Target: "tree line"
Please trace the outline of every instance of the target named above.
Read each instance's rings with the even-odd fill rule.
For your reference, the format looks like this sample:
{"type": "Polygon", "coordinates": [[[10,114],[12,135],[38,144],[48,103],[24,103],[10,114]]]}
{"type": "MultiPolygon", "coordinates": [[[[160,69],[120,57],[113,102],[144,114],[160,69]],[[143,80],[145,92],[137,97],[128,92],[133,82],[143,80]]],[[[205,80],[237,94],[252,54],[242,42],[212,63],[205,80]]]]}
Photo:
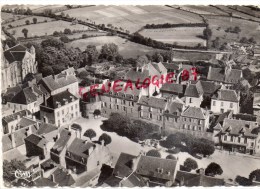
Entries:
{"type": "Polygon", "coordinates": [[[147,24],[143,27],[146,29],[152,29],[165,28],[169,28],[184,27],[206,27],[209,25],[206,23],[187,23],[175,24],[165,23],[163,24],[147,24]]]}

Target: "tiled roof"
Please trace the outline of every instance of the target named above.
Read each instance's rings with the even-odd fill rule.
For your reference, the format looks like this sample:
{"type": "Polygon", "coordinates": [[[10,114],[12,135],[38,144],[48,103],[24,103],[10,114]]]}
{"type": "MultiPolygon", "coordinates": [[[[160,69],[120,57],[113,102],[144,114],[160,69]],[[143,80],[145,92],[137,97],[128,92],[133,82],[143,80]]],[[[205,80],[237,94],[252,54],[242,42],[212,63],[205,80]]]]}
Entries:
{"type": "Polygon", "coordinates": [[[207,79],[212,81],[216,81],[228,83],[234,83],[232,84],[238,83],[238,82],[241,78],[242,70],[234,69],[230,68],[226,68],[226,70],[223,68],[218,68],[210,67],[209,70],[208,74],[207,79]]]}
{"type": "MultiPolygon", "coordinates": [[[[70,186],[74,184],[75,182],[75,181],[71,175],[66,172],[65,172],[60,168],[59,168],[55,170],[52,174],[54,178],[56,184],[57,182],[58,186],[62,187],[63,186],[70,186]]],[[[49,180],[51,177],[50,175],[50,177],[49,180]]]]}
{"type": "Polygon", "coordinates": [[[12,103],[21,104],[26,104],[26,105],[37,101],[37,96],[33,92],[31,87],[26,87],[28,88],[25,88],[18,93],[13,97],[11,101],[12,103]]]}
{"type": "Polygon", "coordinates": [[[47,104],[45,104],[46,106],[54,109],[59,107],[60,104],[62,106],[65,105],[67,102],[70,103],[74,101],[77,100],[77,97],[76,97],[68,91],[64,91],[62,92],[61,92],[57,94],[50,96],[47,100],[47,104]]]}
{"type": "Polygon", "coordinates": [[[226,118],[225,120],[224,118],[222,133],[227,133],[227,132],[232,135],[238,135],[242,134],[249,137],[257,137],[259,132],[260,132],[260,128],[256,122],[241,120],[230,119],[226,118]]]}
{"type": "Polygon", "coordinates": [[[171,180],[173,179],[176,168],[177,162],[176,160],[159,158],[155,157],[147,156],[141,156],[136,169],[136,173],[142,176],[144,176],[154,178],[167,180],[171,180]]]}
{"type": "Polygon", "coordinates": [[[41,122],[39,126],[39,128],[37,132],[38,135],[43,135],[51,132],[58,129],[57,128],[57,127],[53,125],[46,123],[41,122]]]}
{"type": "Polygon", "coordinates": [[[47,143],[46,139],[43,138],[37,135],[33,134],[30,135],[26,138],[24,139],[38,146],[43,148],[46,143],[47,143]]]}
{"type": "Polygon", "coordinates": [[[7,123],[11,122],[15,120],[17,120],[17,116],[20,116],[21,119],[22,117],[26,116],[26,114],[30,115],[32,113],[28,110],[23,110],[18,112],[17,112],[11,115],[3,117],[3,118],[1,119],[7,123]]]}
{"type": "Polygon", "coordinates": [[[19,44],[13,47],[8,49],[9,50],[4,51],[4,55],[8,62],[11,63],[15,61],[22,61],[24,57],[27,50],[26,47],[23,46],[19,44]]]}
{"type": "Polygon", "coordinates": [[[142,177],[135,173],[133,173],[126,178],[121,181],[122,188],[123,187],[142,187],[146,186],[144,179],[142,177]]]}
{"type": "Polygon", "coordinates": [[[209,80],[223,82],[225,79],[225,69],[223,68],[218,68],[210,67],[209,70],[207,78],[209,80]]]}
{"type": "Polygon", "coordinates": [[[215,99],[225,101],[235,102],[239,102],[239,98],[238,95],[235,90],[221,89],[219,90],[218,90],[216,94],[213,95],[212,99],[215,99]]]}
{"type": "Polygon", "coordinates": [[[89,155],[89,151],[88,151],[90,148],[95,146],[96,145],[90,142],[85,143],[85,141],[81,139],[77,138],[76,137],[68,148],[67,151],[80,157],[87,158],[89,155]]]}
{"type": "Polygon", "coordinates": [[[208,94],[212,94],[222,86],[214,83],[215,82],[207,81],[203,81],[201,80],[199,81],[202,87],[202,88],[204,95],[205,93],[208,94]]]}
{"type": "Polygon", "coordinates": [[[121,153],[117,161],[114,169],[113,174],[116,175],[116,176],[121,178],[128,177],[133,171],[131,167],[133,162],[131,161],[137,157],[129,154],[123,153],[121,153]]]}
{"type": "Polygon", "coordinates": [[[138,104],[151,107],[154,108],[161,109],[165,109],[165,108],[167,104],[167,99],[153,97],[141,96],[138,102],[138,104]]]}
{"type": "Polygon", "coordinates": [[[190,187],[194,186],[205,187],[222,186],[224,185],[224,179],[217,178],[203,175],[201,174],[192,173],[183,171],[178,171],[176,175],[176,179],[175,180],[179,183],[183,182],[183,185],[186,186],[190,187]]]}
{"type": "Polygon", "coordinates": [[[62,130],[61,130],[60,134],[60,138],[58,138],[58,139],[55,143],[52,149],[50,150],[54,151],[57,151],[59,153],[63,150],[69,140],[71,136],[71,134],[68,130],[64,129],[62,130]]]}
{"type": "Polygon", "coordinates": [[[197,84],[189,84],[185,91],[185,94],[183,95],[190,97],[194,97],[199,98],[202,94],[203,96],[203,91],[202,86],[200,82],[195,83],[197,84]]]}
{"type": "Polygon", "coordinates": [[[174,83],[166,83],[164,84],[163,84],[160,90],[161,91],[172,93],[174,93],[183,94],[185,89],[185,85],[178,84],[174,83]]]}
{"type": "Polygon", "coordinates": [[[187,117],[201,119],[206,119],[207,113],[203,108],[193,107],[189,106],[191,107],[189,107],[185,110],[184,111],[182,114],[182,116],[187,117]]]}

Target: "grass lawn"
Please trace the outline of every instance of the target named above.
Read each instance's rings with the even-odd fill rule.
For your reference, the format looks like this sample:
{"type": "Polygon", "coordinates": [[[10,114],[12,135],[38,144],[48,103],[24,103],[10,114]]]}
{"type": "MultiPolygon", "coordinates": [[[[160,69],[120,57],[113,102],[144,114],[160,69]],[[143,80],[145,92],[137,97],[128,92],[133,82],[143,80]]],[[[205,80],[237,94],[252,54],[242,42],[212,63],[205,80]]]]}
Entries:
{"type": "Polygon", "coordinates": [[[174,24],[183,23],[202,23],[202,19],[198,15],[179,10],[164,6],[132,6],[128,5],[118,6],[106,6],[100,5],[98,6],[86,7],[68,10],[63,12],[66,14],[69,14],[70,17],[75,17],[84,20],[89,20],[94,22],[97,24],[111,24],[115,27],[121,27],[125,30],[129,30],[132,33],[140,29],[147,24],[155,24],[170,23],[174,24]]]}
{"type": "Polygon", "coordinates": [[[69,22],[59,20],[59,21],[50,22],[37,24],[33,24],[19,27],[12,29],[7,30],[12,33],[13,30],[17,31],[16,32],[15,37],[24,37],[24,35],[22,32],[23,29],[26,28],[28,29],[28,37],[40,36],[47,35],[52,35],[54,31],[59,31],[57,32],[63,31],[67,28],[72,30],[88,30],[92,29],[86,26],[78,24],[74,25],[70,25],[72,24],[69,22]]]}
{"type": "Polygon", "coordinates": [[[206,46],[206,40],[200,38],[197,36],[202,36],[203,34],[204,27],[177,27],[179,28],[175,28],[155,29],[144,29],[139,33],[145,37],[149,37],[157,41],[161,41],[162,42],[171,44],[176,43],[179,45],[188,46],[196,46],[200,43],[202,46],[206,46]]]}
{"type": "Polygon", "coordinates": [[[77,47],[81,49],[81,50],[85,50],[88,44],[89,45],[94,45],[96,46],[98,51],[100,51],[101,48],[104,44],[109,43],[115,43],[117,46],[118,44],[119,52],[124,58],[135,58],[140,55],[148,54],[154,52],[156,49],[135,43],[132,42],[122,38],[115,36],[101,36],[99,37],[95,37],[84,39],[76,40],[71,42],[67,44],[70,47],[72,47],[76,48],[77,47]]]}

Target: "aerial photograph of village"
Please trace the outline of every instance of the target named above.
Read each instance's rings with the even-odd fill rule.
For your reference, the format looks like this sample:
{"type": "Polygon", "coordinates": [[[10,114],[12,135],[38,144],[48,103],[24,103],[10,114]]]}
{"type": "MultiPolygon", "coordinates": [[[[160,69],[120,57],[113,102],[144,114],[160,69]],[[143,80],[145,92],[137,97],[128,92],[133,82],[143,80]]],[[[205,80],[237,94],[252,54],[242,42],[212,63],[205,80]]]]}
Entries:
{"type": "Polygon", "coordinates": [[[4,187],[153,187],[157,186],[172,187],[256,186],[260,186],[260,6],[252,5],[210,5],[206,6],[190,5],[175,5],[170,3],[166,5],[46,5],[1,5],[1,69],[2,167],[4,187]]]}

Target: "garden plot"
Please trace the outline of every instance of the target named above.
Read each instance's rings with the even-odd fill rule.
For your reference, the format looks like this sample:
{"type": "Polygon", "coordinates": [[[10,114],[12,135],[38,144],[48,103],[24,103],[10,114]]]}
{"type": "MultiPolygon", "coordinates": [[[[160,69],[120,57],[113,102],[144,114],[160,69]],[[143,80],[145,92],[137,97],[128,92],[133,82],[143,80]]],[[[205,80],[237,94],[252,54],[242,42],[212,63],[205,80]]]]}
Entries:
{"type": "Polygon", "coordinates": [[[65,28],[71,29],[72,31],[75,30],[93,30],[87,26],[86,26],[79,24],[73,25],[69,22],[58,20],[60,21],[56,21],[38,24],[33,24],[19,27],[12,29],[7,30],[11,33],[14,29],[15,31],[15,37],[24,37],[24,35],[22,32],[22,31],[25,27],[28,31],[28,37],[42,36],[45,35],[52,35],[54,31],[58,31],[58,32],[62,31],[63,32],[65,28]]]}
{"type": "Polygon", "coordinates": [[[201,46],[206,46],[206,40],[203,39],[197,36],[202,36],[204,28],[205,27],[178,27],[180,28],[176,28],[156,29],[146,29],[141,31],[140,34],[144,36],[144,37],[148,37],[157,41],[161,41],[162,42],[171,44],[176,43],[179,45],[186,46],[196,46],[201,43],[201,46]]]}

